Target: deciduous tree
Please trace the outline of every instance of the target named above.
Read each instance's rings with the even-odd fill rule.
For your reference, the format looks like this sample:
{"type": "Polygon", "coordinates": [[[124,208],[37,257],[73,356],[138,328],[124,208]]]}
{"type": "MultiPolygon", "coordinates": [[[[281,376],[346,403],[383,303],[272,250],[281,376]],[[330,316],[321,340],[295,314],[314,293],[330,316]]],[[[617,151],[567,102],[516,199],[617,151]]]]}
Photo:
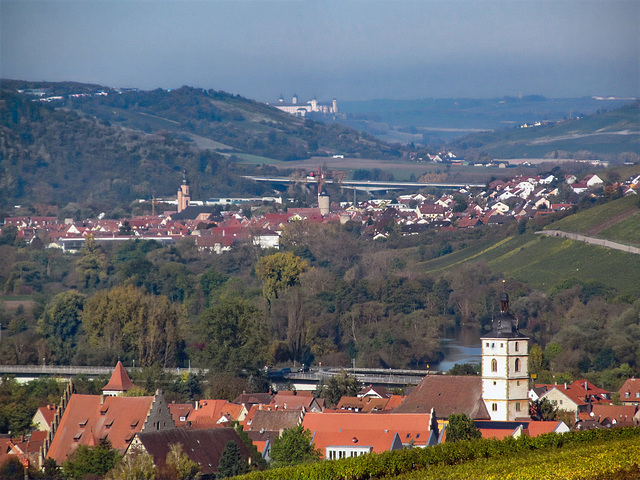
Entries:
{"type": "Polygon", "coordinates": [[[287,430],[279,437],[274,439],[270,454],[273,464],[277,467],[302,464],[314,462],[320,459],[321,453],[312,442],[311,437],[311,432],[300,425],[288,430],[287,430]]]}

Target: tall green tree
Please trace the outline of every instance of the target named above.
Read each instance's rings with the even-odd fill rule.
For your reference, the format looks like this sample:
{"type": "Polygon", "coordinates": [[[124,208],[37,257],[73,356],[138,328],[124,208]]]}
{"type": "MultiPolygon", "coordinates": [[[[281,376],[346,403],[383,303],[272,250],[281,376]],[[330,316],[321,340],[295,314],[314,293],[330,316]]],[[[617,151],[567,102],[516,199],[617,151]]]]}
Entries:
{"type": "Polygon", "coordinates": [[[84,288],[90,289],[95,287],[106,279],[106,273],[107,259],[102,249],[96,242],[93,235],[89,234],[85,239],[85,243],[80,252],[81,256],[76,263],[76,270],[84,288]]]}
{"type": "Polygon", "coordinates": [[[73,357],[81,333],[82,313],[86,296],[73,290],[57,294],[48,304],[38,322],[37,327],[38,333],[44,337],[56,361],[61,364],[69,364],[73,357]]]}
{"type": "Polygon", "coordinates": [[[287,466],[318,461],[321,457],[321,453],[311,441],[311,432],[300,425],[288,430],[287,430],[279,437],[274,439],[270,454],[274,466],[277,467],[287,466]]]}
{"type": "Polygon", "coordinates": [[[216,478],[220,479],[244,474],[249,471],[249,467],[247,459],[243,458],[241,451],[237,443],[233,441],[229,441],[225,446],[221,456],[217,471],[217,475],[216,478]]]}
{"type": "Polygon", "coordinates": [[[309,268],[307,262],[290,252],[280,252],[260,258],[256,267],[256,273],[263,282],[263,295],[270,303],[273,298],[277,299],[280,292],[294,285],[298,284],[301,274],[309,268]]]}
{"type": "Polygon", "coordinates": [[[482,437],[480,430],[475,427],[475,422],[465,414],[451,414],[448,420],[448,424],[446,430],[446,442],[457,442],[478,439],[482,437]]]}
{"type": "Polygon", "coordinates": [[[265,363],[267,359],[267,346],[268,338],[262,320],[262,314],[256,307],[249,302],[239,297],[223,295],[216,304],[204,311],[200,316],[200,320],[206,344],[203,354],[205,363],[215,370],[223,372],[238,373],[243,369],[259,370],[265,363]]]}

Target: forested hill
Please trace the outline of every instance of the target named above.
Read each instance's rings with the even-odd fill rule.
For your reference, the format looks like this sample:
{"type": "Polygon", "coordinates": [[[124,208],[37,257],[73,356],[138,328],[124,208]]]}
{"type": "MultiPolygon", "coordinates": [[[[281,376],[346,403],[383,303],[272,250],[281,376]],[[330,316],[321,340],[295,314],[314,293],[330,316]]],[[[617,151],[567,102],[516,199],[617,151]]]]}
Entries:
{"type": "Polygon", "coordinates": [[[295,117],[267,105],[222,92],[184,87],[176,90],[124,91],[99,86],[73,83],[40,83],[3,80],[0,95],[0,186],[3,192],[0,207],[21,203],[41,203],[64,205],[70,202],[102,202],[110,206],[127,204],[137,198],[174,195],[184,169],[189,170],[193,196],[197,198],[233,195],[261,195],[265,188],[236,176],[231,168],[236,156],[250,154],[283,160],[305,158],[311,155],[328,155],[338,152],[352,156],[383,158],[398,158],[401,154],[398,150],[356,130],[295,117]]]}
{"type": "Polygon", "coordinates": [[[75,112],[57,108],[48,103],[34,102],[32,98],[3,91],[0,98],[0,188],[3,193],[0,197],[0,208],[22,203],[34,204],[39,202],[63,206],[70,202],[104,204],[104,212],[116,206],[127,205],[136,198],[175,195],[184,168],[193,173],[192,184],[198,195],[226,195],[239,192],[262,193],[260,186],[236,176],[229,171],[227,159],[213,151],[199,151],[165,131],[151,134],[115,126],[75,112]]]}
{"type": "MultiPolygon", "coordinates": [[[[402,156],[399,150],[369,135],[341,125],[324,123],[292,116],[268,105],[225,92],[184,86],[176,90],[127,91],[89,86],[82,86],[50,83],[45,85],[55,97],[58,91],[62,97],[53,104],[81,111],[112,125],[118,125],[150,133],[166,130],[185,140],[196,140],[196,146],[204,146],[226,153],[244,153],[282,160],[294,160],[307,158],[314,155],[328,155],[339,153],[355,157],[396,158],[402,156]],[[80,91],[103,92],[107,95],[75,95],[71,92],[74,86],[80,91]]],[[[14,83],[5,83],[5,87],[19,87],[14,83]]]]}

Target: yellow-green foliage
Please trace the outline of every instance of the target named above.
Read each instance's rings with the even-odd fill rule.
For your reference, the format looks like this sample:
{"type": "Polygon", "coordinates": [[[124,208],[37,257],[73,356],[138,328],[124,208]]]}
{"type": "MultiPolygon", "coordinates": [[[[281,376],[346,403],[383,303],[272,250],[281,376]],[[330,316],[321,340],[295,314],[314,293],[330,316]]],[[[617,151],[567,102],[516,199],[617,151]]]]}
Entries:
{"type": "Polygon", "coordinates": [[[354,480],[396,477],[402,475],[401,479],[462,478],[496,478],[540,479],[551,478],[588,479],[602,473],[610,473],[640,462],[640,428],[624,428],[626,429],[599,430],[561,434],[549,434],[534,438],[523,436],[518,439],[509,438],[503,441],[481,439],[468,442],[448,443],[426,448],[419,448],[365,455],[358,457],[251,473],[240,478],[247,480],[354,480]],[[458,469],[462,472],[457,476],[446,476],[458,469]],[[580,469],[575,476],[566,476],[575,469],[580,469]],[[544,476],[556,471],[561,473],[554,477],[544,476]],[[518,469],[522,470],[511,476],[506,476],[518,469]],[[531,468],[522,473],[524,467],[531,468]]]}
{"type": "Polygon", "coordinates": [[[558,449],[533,451],[514,456],[484,459],[453,466],[437,466],[417,472],[413,472],[396,477],[397,480],[465,479],[490,480],[572,480],[601,478],[605,473],[616,479],[615,473],[640,463],[640,436],[632,439],[621,439],[610,441],[597,441],[592,444],[585,444],[558,449]]]}

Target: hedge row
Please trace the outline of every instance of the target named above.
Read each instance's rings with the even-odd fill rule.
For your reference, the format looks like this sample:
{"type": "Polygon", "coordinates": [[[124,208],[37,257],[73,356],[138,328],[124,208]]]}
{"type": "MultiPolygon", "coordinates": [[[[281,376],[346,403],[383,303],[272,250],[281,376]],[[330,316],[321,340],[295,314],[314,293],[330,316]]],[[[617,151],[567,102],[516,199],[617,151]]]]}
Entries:
{"type": "Polygon", "coordinates": [[[434,465],[453,465],[477,459],[509,456],[523,452],[544,449],[550,449],[595,442],[635,437],[640,435],[640,428],[632,427],[620,429],[596,430],[558,434],[548,434],[533,438],[524,435],[516,439],[510,437],[504,440],[491,440],[483,439],[466,442],[441,444],[433,447],[408,449],[330,461],[325,461],[252,473],[236,478],[244,480],[361,480],[398,475],[434,465]]]}

